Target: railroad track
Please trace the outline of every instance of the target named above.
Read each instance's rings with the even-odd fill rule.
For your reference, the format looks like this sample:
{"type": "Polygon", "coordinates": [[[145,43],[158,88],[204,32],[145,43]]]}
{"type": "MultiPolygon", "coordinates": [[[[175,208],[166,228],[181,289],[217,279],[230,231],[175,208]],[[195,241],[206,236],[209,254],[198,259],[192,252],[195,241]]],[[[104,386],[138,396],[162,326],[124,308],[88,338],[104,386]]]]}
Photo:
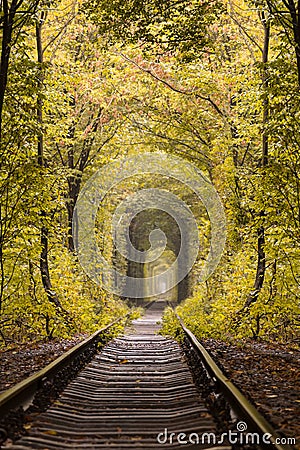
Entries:
{"type": "MultiPolygon", "coordinates": [[[[222,373],[190,331],[181,324],[185,339],[186,352],[194,374],[194,379],[182,349],[176,341],[156,334],[160,327],[157,323],[166,304],[162,300],[151,304],[144,317],[133,322],[130,329],[126,329],[125,334],[112,340],[94,356],[68,385],[54,402],[43,412],[34,412],[34,408],[28,409],[25,434],[8,447],[13,450],[40,449],[123,449],[141,448],[146,449],[193,449],[210,448],[228,450],[240,443],[239,448],[248,448],[255,438],[256,447],[286,450],[291,447],[275,442],[278,437],[273,429],[247,401],[222,373]]],[[[23,381],[23,389],[19,388],[19,394],[14,396],[14,401],[5,400],[7,393],[0,396],[0,411],[7,413],[15,406],[21,403],[19,395],[23,395],[22,405],[29,404],[24,399],[27,386],[23,381]]],[[[91,340],[93,347],[103,331],[91,340]]],[[[47,378],[47,369],[42,379],[47,378]]],[[[90,347],[86,343],[85,352],[90,347]]],[[[35,397],[40,395],[37,389],[35,397]]]]}

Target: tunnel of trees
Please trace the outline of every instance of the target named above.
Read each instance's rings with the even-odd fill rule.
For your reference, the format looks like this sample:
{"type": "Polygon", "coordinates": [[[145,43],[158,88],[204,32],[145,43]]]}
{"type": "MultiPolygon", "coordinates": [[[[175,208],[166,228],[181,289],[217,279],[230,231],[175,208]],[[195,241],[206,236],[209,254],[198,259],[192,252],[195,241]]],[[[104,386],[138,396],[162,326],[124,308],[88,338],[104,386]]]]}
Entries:
{"type": "MultiPolygon", "coordinates": [[[[131,234],[131,240],[135,248],[142,250],[149,248],[149,236],[152,231],[158,228],[162,230],[167,237],[167,244],[166,249],[160,257],[152,263],[144,264],[132,261],[128,262],[128,276],[151,277],[156,269],[160,272],[165,271],[176,259],[178,254],[181,241],[181,235],[175,220],[166,213],[158,210],[146,210],[138,215],[133,222],[130,230],[131,234]]],[[[188,274],[185,278],[170,290],[167,289],[167,278],[165,287],[166,291],[166,296],[158,295],[158,298],[164,298],[176,304],[189,296],[188,283],[188,274]]],[[[148,301],[152,301],[152,297],[148,298],[146,286],[143,295],[144,299],[143,303],[148,301]]],[[[188,251],[188,246],[185,250],[188,251]]]]}
{"type": "Polygon", "coordinates": [[[103,199],[97,214],[97,243],[104,256],[126,274],[144,277],[168,268],[178,253],[181,238],[171,216],[153,210],[142,212],[131,222],[130,237],[135,247],[144,251],[149,248],[149,233],[158,228],[165,230],[168,246],[158,262],[144,266],[127,261],[114,250],[110,221],[117,203],[133,192],[152,185],[171,190],[189,205],[195,216],[204,245],[192,270],[169,294],[169,300],[180,303],[178,311],[198,336],[223,337],[229,336],[295,342],[299,337],[300,259],[300,0],[141,1],[105,0],[2,0],[1,5],[0,129],[0,345],[40,338],[67,337],[77,332],[92,331],[125,312],[133,302],[110,293],[89,279],[78,262],[72,235],[74,208],[83,185],[98,169],[119,158],[150,152],[181,157],[201,170],[216,188],[224,206],[227,222],[227,241],[220,264],[208,280],[198,283],[197,276],[209,248],[210,224],[204,208],[185,187],[154,177],[135,176],[122,183],[103,199]]]}

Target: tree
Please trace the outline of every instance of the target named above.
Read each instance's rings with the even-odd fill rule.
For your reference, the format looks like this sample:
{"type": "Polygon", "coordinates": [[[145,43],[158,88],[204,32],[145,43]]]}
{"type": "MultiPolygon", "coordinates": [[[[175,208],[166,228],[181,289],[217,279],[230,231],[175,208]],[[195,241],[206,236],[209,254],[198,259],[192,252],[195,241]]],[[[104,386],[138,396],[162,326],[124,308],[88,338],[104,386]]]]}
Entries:
{"type": "Polygon", "coordinates": [[[100,33],[106,35],[111,42],[118,40],[129,43],[137,43],[143,46],[144,50],[154,50],[158,58],[163,54],[168,52],[177,53],[185,60],[198,58],[209,43],[207,36],[207,29],[209,24],[214,21],[224,8],[223,2],[217,0],[209,1],[192,0],[191,2],[170,0],[165,1],[153,0],[145,2],[140,0],[132,0],[125,3],[121,0],[116,0],[112,2],[105,0],[96,0],[92,2],[84,3],[84,10],[98,26],[100,33]]]}
{"type": "MultiPolygon", "coordinates": [[[[263,94],[262,128],[262,152],[259,166],[262,170],[262,177],[264,177],[266,168],[268,166],[269,152],[269,140],[267,128],[268,124],[269,114],[268,81],[268,70],[267,68],[270,42],[270,23],[264,12],[261,12],[260,17],[264,32],[263,46],[262,51],[262,61],[261,74],[263,94]]],[[[265,207],[259,213],[261,219],[261,223],[257,231],[258,236],[257,245],[257,267],[254,286],[243,307],[243,310],[249,308],[252,303],[256,301],[263,286],[265,276],[266,266],[265,235],[264,218],[266,214],[265,207]]]]}
{"type": "Polygon", "coordinates": [[[269,12],[275,23],[279,24],[283,29],[288,42],[294,49],[296,60],[297,66],[298,84],[300,88],[300,1],[288,0],[283,0],[275,2],[272,0],[266,0],[265,4],[268,8],[269,12]]]}
{"type": "MultiPolygon", "coordinates": [[[[92,140],[93,132],[89,135],[88,130],[94,119],[93,114],[98,111],[96,102],[92,102],[94,91],[88,100],[82,96],[82,113],[66,116],[73,108],[69,103],[70,94],[76,92],[73,82],[79,80],[83,73],[75,76],[76,60],[65,59],[61,66],[61,56],[69,45],[67,36],[63,39],[76,15],[72,4],[59,4],[57,9],[36,8],[34,17],[30,14],[20,33],[15,36],[14,44],[10,50],[10,61],[3,112],[3,132],[1,160],[0,185],[1,198],[0,203],[1,272],[0,287],[1,313],[1,337],[7,344],[12,340],[35,339],[39,335],[51,338],[56,335],[65,336],[77,330],[94,330],[98,323],[106,322],[111,317],[124,311],[124,307],[113,300],[108,304],[105,294],[85,277],[73,256],[69,256],[66,246],[67,231],[65,206],[68,200],[68,177],[76,172],[77,168],[62,167],[59,154],[64,157],[70,143],[74,150],[74,158],[81,155],[76,144],[83,141],[82,159],[89,142],[95,144],[90,146],[89,165],[96,157],[109,134],[103,138],[92,140]],[[64,130],[70,130],[70,122],[76,118],[74,139],[68,138],[67,145],[61,143],[64,130]],[[69,85],[62,69],[65,62],[69,61],[69,85]],[[59,41],[60,47],[57,60],[53,61],[59,41]],[[49,29],[48,23],[56,25],[49,29]],[[68,91],[64,91],[64,85],[68,87],[68,91]],[[62,20],[57,20],[57,14],[62,20]]],[[[105,128],[105,112],[101,117],[101,133],[105,128]]],[[[85,83],[91,74],[86,70],[85,83]]],[[[110,128],[112,135],[115,126],[112,122],[110,128]]],[[[79,90],[83,87],[78,82],[79,90]]],[[[86,61],[82,61],[83,68],[86,61]]]]}
{"type": "Polygon", "coordinates": [[[28,22],[34,15],[41,0],[34,0],[33,2],[22,0],[11,0],[11,3],[7,0],[3,0],[1,4],[2,19],[1,17],[2,31],[1,56],[0,69],[0,139],[2,135],[2,116],[5,92],[6,92],[7,83],[11,50],[22,29],[25,27],[28,22]]]}

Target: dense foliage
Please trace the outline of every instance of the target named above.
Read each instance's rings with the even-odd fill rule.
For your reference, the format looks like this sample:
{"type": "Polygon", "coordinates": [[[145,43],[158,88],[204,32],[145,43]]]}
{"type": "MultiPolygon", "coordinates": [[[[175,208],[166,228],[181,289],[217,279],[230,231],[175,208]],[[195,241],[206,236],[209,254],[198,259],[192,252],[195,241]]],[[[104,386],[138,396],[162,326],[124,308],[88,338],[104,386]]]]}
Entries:
{"type": "MultiPolygon", "coordinates": [[[[158,151],[179,155],[196,164],[213,182],[221,197],[226,211],[228,232],[226,249],[217,271],[206,283],[196,285],[190,297],[177,310],[199,336],[229,336],[295,340],[299,329],[300,267],[300,129],[299,125],[300,33],[299,1],[237,0],[210,1],[159,1],[59,0],[55,2],[6,0],[1,3],[2,45],[0,88],[1,145],[0,162],[0,310],[1,338],[4,343],[42,336],[65,336],[78,331],[90,330],[124,312],[127,307],[90,281],[82,271],[76,259],[71,233],[73,211],[82,183],[100,167],[121,155],[147,151],[158,151]]],[[[116,199],[98,212],[99,238],[108,243],[104,249],[108,258],[113,258],[113,250],[109,238],[109,210],[115,206],[116,199]]]]}

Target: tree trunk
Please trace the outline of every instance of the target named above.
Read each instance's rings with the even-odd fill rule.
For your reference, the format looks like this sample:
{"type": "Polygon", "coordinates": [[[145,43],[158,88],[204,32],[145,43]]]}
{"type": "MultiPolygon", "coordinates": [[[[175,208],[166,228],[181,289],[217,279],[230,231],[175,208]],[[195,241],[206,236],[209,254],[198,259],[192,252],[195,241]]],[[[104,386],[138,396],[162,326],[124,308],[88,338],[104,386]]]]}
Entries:
{"type": "MultiPolygon", "coordinates": [[[[266,66],[268,59],[270,36],[270,25],[267,21],[264,13],[262,13],[261,19],[264,29],[264,43],[262,57],[263,67],[262,80],[265,91],[263,105],[263,122],[262,145],[262,157],[259,166],[264,169],[268,164],[268,132],[266,129],[269,117],[269,102],[267,90],[268,84],[268,76],[266,66]]],[[[262,224],[257,231],[257,265],[255,281],[252,292],[248,296],[242,310],[249,308],[252,303],[256,302],[259,294],[263,286],[266,268],[265,239],[265,229],[263,224],[265,215],[265,211],[263,209],[260,214],[262,224]]],[[[264,170],[261,176],[265,175],[264,170]]]]}
{"type": "Polygon", "coordinates": [[[300,0],[298,0],[297,7],[294,1],[295,0],[288,0],[288,8],[291,16],[292,22],[293,31],[293,35],[295,43],[295,50],[297,66],[298,78],[298,83],[300,87],[300,0]]]}
{"type": "MultiPolygon", "coordinates": [[[[38,137],[38,164],[43,170],[45,166],[44,159],[44,147],[42,126],[43,122],[43,103],[41,93],[43,86],[44,77],[43,70],[43,61],[42,38],[41,31],[42,33],[42,26],[44,18],[44,13],[42,13],[40,18],[36,24],[36,39],[38,62],[40,65],[38,87],[37,114],[38,121],[41,128],[40,129],[38,137]]],[[[46,212],[42,210],[41,214],[44,224],[42,225],[40,243],[41,241],[40,268],[41,277],[43,286],[47,295],[48,299],[59,311],[63,311],[63,309],[57,295],[53,290],[50,276],[48,258],[48,229],[45,224],[46,212]]]]}
{"type": "MultiPolygon", "coordinates": [[[[7,85],[9,62],[11,49],[12,33],[14,20],[17,8],[17,0],[13,0],[9,9],[8,0],[2,0],[3,21],[2,22],[2,41],[1,48],[0,71],[0,144],[2,139],[2,121],[4,101],[5,94],[7,85]]],[[[2,303],[5,281],[4,266],[3,243],[4,245],[3,221],[1,208],[0,204],[0,271],[1,275],[0,288],[0,313],[2,308],[2,303]]]]}
{"type": "Polygon", "coordinates": [[[2,310],[2,305],[4,289],[5,279],[4,268],[4,264],[3,245],[3,227],[2,216],[2,212],[1,203],[0,206],[0,271],[1,275],[0,282],[0,315],[2,310]]]}
{"type": "MultiPolygon", "coordinates": [[[[75,167],[74,160],[74,151],[73,146],[70,147],[68,153],[68,159],[67,163],[71,173],[68,177],[68,199],[67,203],[68,221],[68,248],[70,252],[74,252],[75,249],[74,244],[72,232],[73,222],[73,217],[75,206],[80,190],[82,180],[82,176],[88,161],[92,144],[94,140],[94,135],[88,142],[84,142],[80,154],[79,159],[77,162],[78,168],[74,175],[74,171],[75,167]]],[[[96,119],[92,127],[92,133],[95,134],[98,128],[98,123],[103,109],[100,108],[96,119]]],[[[68,136],[72,138],[74,135],[75,130],[75,126],[72,126],[69,131],[68,136]]]]}
{"type": "Polygon", "coordinates": [[[69,196],[67,204],[68,222],[68,250],[73,253],[75,249],[74,244],[72,232],[73,224],[73,217],[75,206],[78,196],[80,188],[81,182],[81,177],[77,177],[71,176],[68,180],[69,190],[68,194],[69,196]]]}
{"type": "MultiPolygon", "coordinates": [[[[48,256],[48,230],[46,226],[42,226],[41,233],[41,248],[42,248],[40,256],[40,269],[42,281],[43,286],[47,295],[49,301],[54,304],[57,309],[62,310],[61,302],[58,299],[57,294],[53,290],[49,271],[48,256]]],[[[45,214],[42,215],[45,217],[45,214]]]]}
{"type": "Polygon", "coordinates": [[[38,122],[41,128],[40,127],[38,138],[38,165],[42,168],[44,167],[43,146],[44,148],[43,139],[43,133],[42,129],[43,119],[43,102],[42,98],[41,93],[43,86],[44,77],[43,70],[43,58],[42,41],[42,37],[41,32],[42,34],[43,12],[41,18],[37,21],[36,26],[36,40],[37,50],[38,62],[40,66],[39,69],[38,87],[37,110],[37,114],[38,122]]]}
{"type": "Polygon", "coordinates": [[[296,3],[295,0],[286,0],[283,2],[285,7],[286,7],[287,11],[279,5],[277,1],[271,0],[266,0],[267,5],[269,10],[272,15],[275,14],[281,17],[286,17],[288,13],[292,21],[291,26],[285,22],[287,21],[280,20],[283,27],[286,33],[288,34],[292,31],[293,40],[292,44],[294,45],[296,59],[298,84],[300,88],[300,0],[296,3]]]}
{"type": "Polygon", "coordinates": [[[265,263],[266,256],[264,248],[265,240],[265,234],[264,227],[262,226],[258,229],[257,252],[257,267],[255,281],[253,291],[249,294],[245,303],[243,309],[249,308],[250,305],[257,300],[259,293],[263,286],[265,274],[266,266],[266,261],[265,263]]]}
{"type": "Polygon", "coordinates": [[[82,170],[80,169],[81,173],[74,175],[69,176],[68,181],[68,200],[67,204],[68,220],[68,248],[70,252],[74,252],[75,249],[74,244],[72,232],[73,224],[73,216],[75,207],[79,193],[82,179],[82,175],[84,168],[82,170]]]}
{"type": "Polygon", "coordinates": [[[0,141],[2,137],[2,118],[3,108],[8,76],[9,61],[10,57],[13,25],[16,12],[19,5],[18,4],[17,0],[13,0],[9,9],[8,0],[2,0],[3,12],[2,39],[1,59],[0,66],[0,141]]]}

